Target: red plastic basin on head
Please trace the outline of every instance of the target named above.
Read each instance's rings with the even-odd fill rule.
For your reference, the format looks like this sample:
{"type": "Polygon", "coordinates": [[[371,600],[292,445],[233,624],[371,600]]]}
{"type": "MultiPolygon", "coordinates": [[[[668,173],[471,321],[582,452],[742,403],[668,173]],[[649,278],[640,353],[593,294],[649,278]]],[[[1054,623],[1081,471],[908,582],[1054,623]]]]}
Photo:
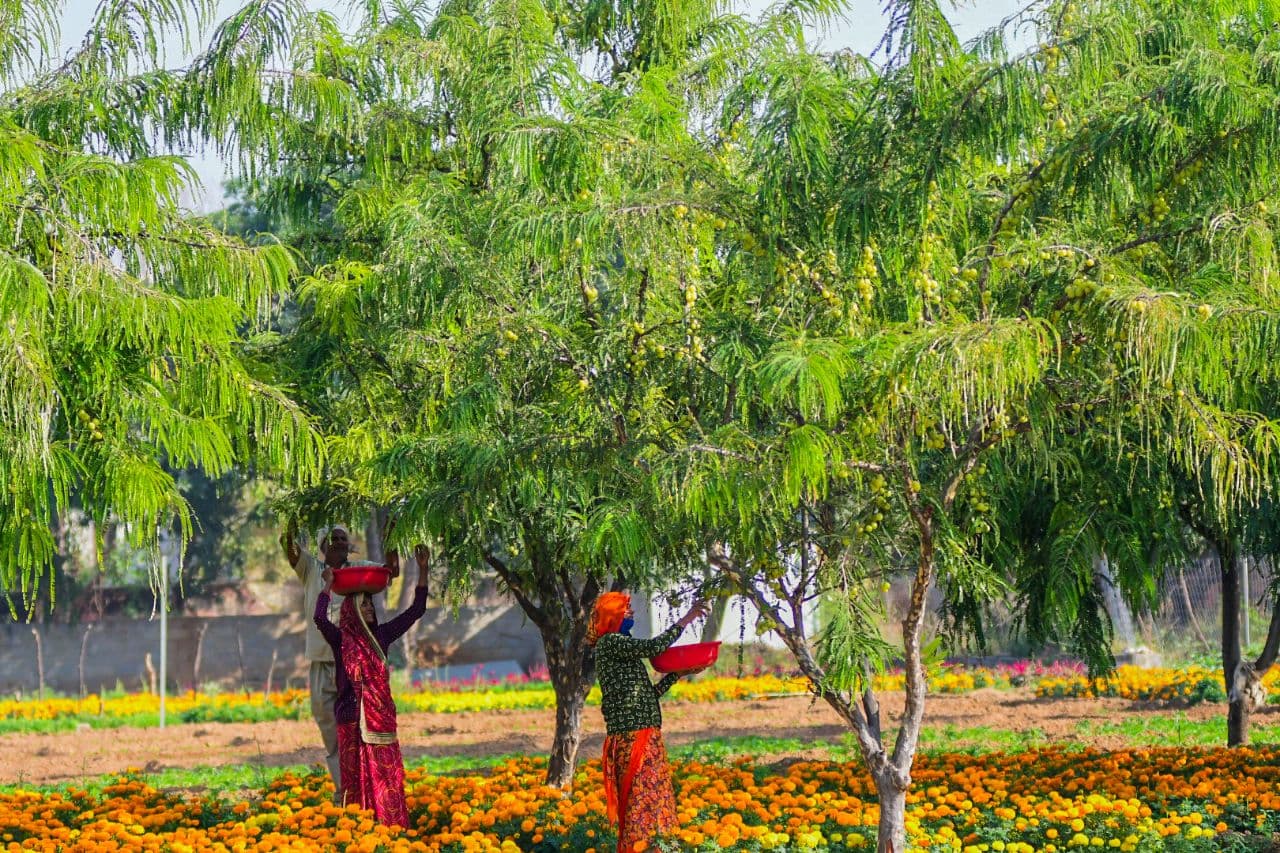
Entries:
{"type": "Polygon", "coordinates": [[[665,673],[680,672],[702,669],[714,663],[718,656],[720,642],[707,642],[672,646],[663,652],[651,658],[651,664],[656,671],[665,673]]]}
{"type": "Polygon", "coordinates": [[[390,570],[383,566],[346,566],[334,570],[332,591],[336,594],[345,596],[360,593],[374,594],[385,589],[390,579],[390,570]]]}

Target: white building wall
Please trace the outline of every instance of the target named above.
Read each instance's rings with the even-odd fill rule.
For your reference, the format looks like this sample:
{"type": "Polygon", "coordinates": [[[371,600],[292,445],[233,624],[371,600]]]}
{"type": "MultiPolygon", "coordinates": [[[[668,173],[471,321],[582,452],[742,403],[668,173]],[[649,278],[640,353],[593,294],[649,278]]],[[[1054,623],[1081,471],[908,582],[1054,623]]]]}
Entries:
{"type": "MultiPolygon", "coordinates": [[[[759,611],[752,603],[739,596],[735,596],[730,599],[718,639],[725,643],[758,643],[775,648],[783,648],[783,642],[771,631],[759,637],[756,633],[756,625],[759,618],[759,611]]],[[[649,637],[659,633],[678,619],[689,605],[689,600],[683,600],[680,607],[675,609],[670,608],[662,595],[652,596],[640,593],[632,596],[636,623],[633,632],[636,637],[649,637]]],[[[816,636],[818,625],[816,602],[812,602],[806,606],[805,617],[806,631],[810,637],[816,636]]],[[[695,623],[681,637],[680,643],[697,642],[702,623],[695,623]]]]}

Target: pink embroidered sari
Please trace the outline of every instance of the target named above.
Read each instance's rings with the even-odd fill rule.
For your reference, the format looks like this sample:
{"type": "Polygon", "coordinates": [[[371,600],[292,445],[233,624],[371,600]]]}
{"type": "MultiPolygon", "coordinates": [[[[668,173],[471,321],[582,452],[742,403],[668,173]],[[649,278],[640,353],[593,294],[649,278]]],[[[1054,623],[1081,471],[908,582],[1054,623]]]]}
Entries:
{"type": "Polygon", "coordinates": [[[403,759],[396,735],[396,711],[390,688],[385,655],[372,630],[361,618],[357,603],[358,596],[349,596],[342,602],[339,626],[342,634],[341,661],[354,692],[359,710],[359,721],[339,726],[339,756],[344,804],[354,803],[373,811],[379,823],[409,827],[406,801],[403,759]]]}

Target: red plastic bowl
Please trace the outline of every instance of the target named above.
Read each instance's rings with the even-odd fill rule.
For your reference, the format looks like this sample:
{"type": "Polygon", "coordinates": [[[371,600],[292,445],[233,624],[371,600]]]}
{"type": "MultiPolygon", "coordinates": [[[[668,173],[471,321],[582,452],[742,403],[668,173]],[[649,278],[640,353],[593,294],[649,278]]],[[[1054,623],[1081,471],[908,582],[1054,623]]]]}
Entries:
{"type": "Polygon", "coordinates": [[[706,642],[672,646],[663,652],[651,658],[651,664],[656,671],[666,673],[679,673],[702,669],[714,663],[718,656],[720,642],[706,642]]]}
{"type": "Polygon", "coordinates": [[[332,589],[333,593],[344,596],[360,593],[378,593],[385,589],[390,579],[390,570],[383,566],[346,566],[334,570],[332,589]]]}

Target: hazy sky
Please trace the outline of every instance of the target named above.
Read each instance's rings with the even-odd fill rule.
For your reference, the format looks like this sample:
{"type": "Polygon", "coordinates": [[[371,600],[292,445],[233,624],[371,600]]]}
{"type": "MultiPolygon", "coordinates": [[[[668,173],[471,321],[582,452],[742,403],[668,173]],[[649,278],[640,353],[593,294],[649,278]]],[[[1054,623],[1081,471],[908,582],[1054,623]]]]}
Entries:
{"type": "MultiPolygon", "coordinates": [[[[863,54],[875,46],[884,29],[883,0],[850,0],[851,12],[827,34],[814,34],[824,46],[832,48],[850,48],[863,54]]],[[[953,11],[950,16],[961,39],[966,40],[994,25],[1025,5],[1025,0],[969,0],[953,11]]],[[[221,206],[222,198],[221,184],[224,178],[224,165],[215,157],[198,155],[190,158],[204,186],[192,194],[189,203],[197,211],[206,212],[221,206]]],[[[64,52],[79,43],[91,20],[98,0],[68,0],[61,22],[62,48],[64,52]]],[[[328,10],[343,18],[350,5],[344,0],[314,0],[307,5],[314,9],[328,10]]],[[[218,18],[224,17],[241,4],[235,0],[219,0],[218,18]]],[[[170,47],[168,62],[171,66],[181,65],[185,59],[178,44],[170,47]]],[[[745,7],[752,12],[759,12],[769,5],[768,0],[746,0],[745,7]]]]}

